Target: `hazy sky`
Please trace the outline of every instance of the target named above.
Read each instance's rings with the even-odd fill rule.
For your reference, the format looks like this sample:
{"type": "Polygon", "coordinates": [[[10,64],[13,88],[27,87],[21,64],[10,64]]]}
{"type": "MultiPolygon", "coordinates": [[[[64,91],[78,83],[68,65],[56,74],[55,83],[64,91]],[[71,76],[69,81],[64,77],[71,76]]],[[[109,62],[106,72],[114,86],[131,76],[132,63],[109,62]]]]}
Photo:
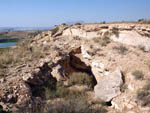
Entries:
{"type": "Polygon", "coordinates": [[[5,27],[9,26],[13,27],[18,26],[33,27],[48,26],[52,26],[52,25],[64,23],[64,22],[77,21],[81,20],[87,22],[91,22],[112,21],[132,20],[136,20],[142,18],[150,18],[150,0],[0,0],[0,27],[5,27]]]}

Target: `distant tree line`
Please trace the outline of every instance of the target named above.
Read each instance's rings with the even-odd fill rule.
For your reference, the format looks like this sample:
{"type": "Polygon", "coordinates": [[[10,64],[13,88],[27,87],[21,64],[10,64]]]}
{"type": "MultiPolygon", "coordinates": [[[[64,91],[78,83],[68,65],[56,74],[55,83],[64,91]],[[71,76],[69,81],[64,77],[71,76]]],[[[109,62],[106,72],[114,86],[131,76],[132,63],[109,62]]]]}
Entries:
{"type": "Polygon", "coordinates": [[[145,24],[150,24],[150,19],[140,19],[139,18],[138,23],[145,24]]]}

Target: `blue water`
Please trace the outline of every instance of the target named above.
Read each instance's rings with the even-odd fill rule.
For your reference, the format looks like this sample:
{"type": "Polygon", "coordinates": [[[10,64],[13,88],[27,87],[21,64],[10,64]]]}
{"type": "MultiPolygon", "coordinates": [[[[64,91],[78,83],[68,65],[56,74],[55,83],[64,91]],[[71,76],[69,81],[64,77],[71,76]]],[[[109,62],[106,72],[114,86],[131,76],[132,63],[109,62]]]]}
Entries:
{"type": "Polygon", "coordinates": [[[2,48],[14,46],[18,43],[16,42],[9,42],[7,43],[0,43],[0,48],[2,48]]]}

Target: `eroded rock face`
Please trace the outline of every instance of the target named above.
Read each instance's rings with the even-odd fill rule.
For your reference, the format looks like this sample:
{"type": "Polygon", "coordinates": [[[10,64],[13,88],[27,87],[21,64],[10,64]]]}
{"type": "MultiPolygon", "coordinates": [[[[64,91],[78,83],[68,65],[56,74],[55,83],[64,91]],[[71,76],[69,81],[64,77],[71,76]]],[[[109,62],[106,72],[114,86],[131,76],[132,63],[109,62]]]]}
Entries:
{"type": "Polygon", "coordinates": [[[150,51],[150,37],[149,26],[139,25],[121,25],[117,24],[115,25],[105,25],[95,26],[95,29],[90,26],[86,25],[89,27],[84,26],[80,26],[80,28],[76,27],[69,28],[63,31],[62,35],[67,36],[76,36],[81,37],[85,39],[90,39],[98,37],[106,37],[106,36],[110,38],[112,40],[121,43],[134,46],[137,47],[143,48],[146,52],[149,51],[150,51]]]}
{"type": "Polygon", "coordinates": [[[116,71],[109,75],[104,78],[104,80],[102,80],[102,82],[96,85],[94,89],[95,95],[95,97],[103,100],[106,102],[107,102],[111,101],[114,97],[118,96],[121,92],[120,91],[120,85],[123,84],[122,75],[120,71],[121,70],[116,70],[116,71]]]}
{"type": "Polygon", "coordinates": [[[146,50],[147,52],[150,51],[150,38],[140,35],[138,32],[134,31],[120,31],[119,34],[119,36],[113,35],[109,38],[112,39],[114,41],[129,45],[135,46],[136,47],[143,48],[145,52],[146,50]]]}

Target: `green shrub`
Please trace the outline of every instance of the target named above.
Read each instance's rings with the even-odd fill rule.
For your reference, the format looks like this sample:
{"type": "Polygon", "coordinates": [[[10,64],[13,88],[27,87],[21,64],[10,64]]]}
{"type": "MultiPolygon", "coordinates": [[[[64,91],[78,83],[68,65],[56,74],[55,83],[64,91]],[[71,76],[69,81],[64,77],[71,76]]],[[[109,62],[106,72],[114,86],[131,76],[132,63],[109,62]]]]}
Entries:
{"type": "Polygon", "coordinates": [[[76,84],[81,85],[86,85],[90,88],[92,88],[92,84],[93,86],[92,81],[92,76],[88,75],[87,73],[77,72],[76,73],[72,73],[72,76],[71,74],[68,82],[69,86],[76,85],[76,84]]]}
{"type": "Polygon", "coordinates": [[[144,75],[142,71],[139,71],[137,70],[133,72],[132,75],[134,75],[137,80],[142,80],[144,77],[144,75]]]}

